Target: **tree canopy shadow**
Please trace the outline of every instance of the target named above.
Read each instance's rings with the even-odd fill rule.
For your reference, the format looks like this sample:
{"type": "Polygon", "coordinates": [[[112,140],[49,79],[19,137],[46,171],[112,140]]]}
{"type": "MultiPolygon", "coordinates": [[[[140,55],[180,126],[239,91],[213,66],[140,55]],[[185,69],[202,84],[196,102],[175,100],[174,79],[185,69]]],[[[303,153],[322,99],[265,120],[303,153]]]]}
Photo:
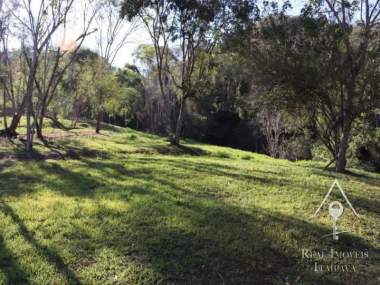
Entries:
{"type": "MultiPolygon", "coordinates": [[[[69,284],[82,284],[78,278],[75,273],[74,273],[60,256],[58,252],[46,246],[39,243],[28,229],[22,220],[12,208],[6,202],[2,201],[0,204],[0,209],[5,215],[10,217],[14,223],[18,226],[20,233],[26,241],[30,243],[35,249],[35,250],[44,255],[44,256],[50,263],[54,265],[57,270],[67,278],[69,284]]],[[[21,271],[16,267],[11,269],[12,275],[9,275],[10,278],[9,283],[11,284],[17,281],[23,281],[27,278],[23,274],[19,275],[13,275],[21,271]]]]}
{"type": "MultiPolygon", "coordinates": [[[[171,284],[276,284],[286,284],[287,280],[291,283],[298,278],[301,284],[351,284],[352,275],[320,274],[312,272],[312,260],[304,262],[301,256],[301,248],[327,251],[332,247],[337,250],[367,250],[378,253],[379,249],[374,248],[365,241],[351,235],[344,235],[338,245],[329,240],[320,238],[331,230],[313,223],[268,210],[259,208],[245,210],[219,201],[212,202],[189,193],[189,198],[182,202],[178,201],[170,192],[160,193],[154,192],[144,204],[138,203],[132,205],[128,212],[118,213],[117,217],[122,219],[126,225],[114,229],[114,223],[102,223],[103,234],[94,241],[95,244],[111,246],[115,251],[123,255],[132,252],[139,257],[141,263],[161,276],[152,283],[171,284]],[[164,222],[174,215],[187,226],[183,227],[164,222]],[[166,209],[160,208],[160,203],[166,203],[166,209]],[[297,240],[296,244],[289,244],[290,240],[297,240]]],[[[370,283],[372,277],[358,274],[353,280],[370,283]]],[[[105,211],[101,206],[98,211],[102,213],[113,210],[105,211]]]]}
{"type": "Polygon", "coordinates": [[[322,168],[312,167],[312,171],[310,171],[314,174],[332,179],[343,177],[354,179],[367,184],[374,187],[380,187],[380,183],[379,179],[377,179],[368,175],[362,174],[347,170],[345,173],[336,173],[334,169],[328,170],[322,168]]]}
{"type": "Polygon", "coordinates": [[[7,248],[5,244],[2,236],[0,236],[0,272],[1,272],[6,276],[3,276],[7,279],[2,281],[4,281],[8,284],[28,284],[28,277],[26,273],[21,269],[17,262],[14,258],[11,251],[7,248]]]}
{"type": "MultiPolygon", "coordinates": [[[[77,162],[87,169],[95,169],[99,175],[95,175],[61,166],[59,162],[38,162],[38,168],[45,173],[48,180],[44,180],[44,174],[38,177],[32,173],[21,173],[9,172],[1,173],[3,181],[12,184],[12,189],[5,191],[7,184],[0,184],[4,195],[16,196],[33,191],[35,185],[46,182],[52,190],[68,196],[92,198],[92,202],[97,203],[97,199],[115,199],[128,204],[128,210],[110,208],[103,204],[97,204],[96,212],[84,212],[81,218],[85,215],[88,227],[96,229],[100,234],[92,237],[85,229],[69,223],[65,226],[71,234],[68,242],[71,247],[80,247],[82,237],[86,237],[93,247],[111,249],[123,256],[134,256],[145,268],[149,268],[156,273],[157,278],[146,282],[146,284],[273,284],[293,284],[297,279],[300,284],[371,284],[375,276],[357,274],[353,275],[316,274],[310,270],[310,263],[302,260],[300,249],[307,248],[318,250],[334,248],[346,251],[351,250],[368,250],[377,254],[380,250],[367,241],[353,235],[343,235],[339,243],[334,245],[330,239],[320,239],[332,230],[316,223],[265,208],[255,207],[240,207],[225,201],[211,191],[199,191],[185,187],[180,183],[182,175],[194,172],[220,177],[227,177],[239,180],[254,181],[268,186],[277,184],[279,180],[265,177],[260,169],[252,173],[241,173],[238,168],[208,160],[194,162],[191,158],[178,160],[165,157],[157,158],[138,156],[114,161],[83,158],[77,162]],[[175,179],[170,179],[169,175],[173,168],[181,169],[181,174],[173,174],[175,179]],[[114,185],[107,185],[105,177],[117,177],[114,185]],[[130,180],[129,185],[118,184],[118,180],[130,180]]],[[[19,227],[20,234],[39,251],[43,252],[51,263],[74,284],[80,283],[81,279],[62,259],[58,252],[41,245],[28,230],[23,221],[8,204],[3,204],[0,209],[19,227]]],[[[292,183],[281,178],[281,183],[292,183]]],[[[78,257],[78,265],[82,257],[78,257]]],[[[375,201],[371,207],[375,207],[375,201]]]]}

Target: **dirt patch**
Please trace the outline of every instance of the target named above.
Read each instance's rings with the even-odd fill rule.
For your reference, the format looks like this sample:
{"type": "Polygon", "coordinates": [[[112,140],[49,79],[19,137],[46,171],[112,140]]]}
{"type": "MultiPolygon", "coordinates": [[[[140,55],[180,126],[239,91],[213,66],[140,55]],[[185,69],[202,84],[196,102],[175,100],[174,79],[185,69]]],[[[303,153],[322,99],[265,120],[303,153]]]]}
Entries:
{"type": "MultiPolygon", "coordinates": [[[[77,131],[75,132],[71,131],[67,131],[51,132],[44,135],[44,139],[48,141],[59,140],[65,139],[69,137],[94,137],[107,136],[110,134],[104,133],[98,134],[94,132],[96,131],[90,130],[84,130],[82,131],[77,131]]],[[[25,141],[26,140],[26,136],[25,134],[21,134],[16,137],[21,141],[25,141]]]]}

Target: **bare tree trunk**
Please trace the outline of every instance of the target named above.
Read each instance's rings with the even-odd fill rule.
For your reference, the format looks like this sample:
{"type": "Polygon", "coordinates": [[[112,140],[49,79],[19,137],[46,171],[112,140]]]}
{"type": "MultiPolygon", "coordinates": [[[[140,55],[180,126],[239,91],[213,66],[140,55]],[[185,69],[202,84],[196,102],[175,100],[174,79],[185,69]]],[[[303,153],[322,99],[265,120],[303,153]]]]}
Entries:
{"type": "Polygon", "coordinates": [[[177,120],[175,134],[174,138],[172,143],[178,145],[180,142],[181,135],[183,126],[183,122],[185,109],[185,98],[183,98],[180,103],[179,114],[177,120]]]}
{"type": "MultiPolygon", "coordinates": [[[[49,94],[46,92],[43,96],[43,97],[41,105],[41,109],[38,115],[38,109],[34,115],[34,119],[36,128],[37,137],[42,140],[44,140],[42,130],[43,126],[43,122],[46,112],[48,97],[49,94]]],[[[38,87],[38,84],[36,80],[36,84],[38,87]]]]}
{"type": "Polygon", "coordinates": [[[3,113],[4,129],[7,130],[8,128],[7,124],[6,109],[6,92],[4,87],[3,94],[3,113]]]}
{"type": "Polygon", "coordinates": [[[347,162],[346,155],[350,140],[352,124],[353,122],[352,118],[353,106],[353,102],[355,86],[355,78],[354,76],[350,83],[347,87],[347,101],[343,108],[343,114],[342,131],[339,142],[338,147],[335,167],[337,172],[345,172],[347,162]]]}
{"type": "Polygon", "coordinates": [[[339,145],[336,161],[336,171],[339,172],[343,172],[345,171],[347,162],[346,155],[349,144],[350,134],[350,128],[349,123],[347,123],[342,131],[341,139],[339,145]]]}
{"type": "Polygon", "coordinates": [[[33,141],[32,143],[33,138],[31,120],[32,115],[33,117],[33,99],[32,101],[33,91],[38,62],[37,61],[37,52],[36,43],[35,45],[30,67],[26,92],[26,113],[27,125],[26,146],[26,151],[30,152],[31,150],[32,152],[33,145],[33,141]]]}
{"type": "Polygon", "coordinates": [[[31,124],[32,108],[32,88],[31,86],[27,92],[27,97],[26,102],[27,100],[26,113],[26,118],[27,122],[26,126],[27,128],[26,141],[26,151],[30,152],[31,150],[32,152],[32,128],[31,124]]]}
{"type": "Polygon", "coordinates": [[[10,136],[15,136],[16,134],[16,130],[18,126],[23,113],[25,108],[26,102],[26,96],[24,96],[20,105],[17,111],[17,112],[14,113],[12,119],[11,124],[8,129],[7,132],[10,136]]]}
{"type": "Polygon", "coordinates": [[[44,141],[44,139],[42,131],[43,117],[40,117],[39,121],[37,124],[37,119],[35,119],[36,121],[36,132],[37,136],[40,140],[44,141]]]}
{"type": "Polygon", "coordinates": [[[42,130],[43,126],[43,122],[45,117],[45,111],[44,111],[42,112],[41,112],[38,124],[37,133],[37,137],[42,140],[44,139],[43,136],[42,130]]]}
{"type": "MultiPolygon", "coordinates": [[[[44,140],[43,135],[43,130],[42,132],[43,127],[43,123],[46,116],[49,116],[46,114],[47,106],[46,101],[44,98],[43,102],[39,116],[39,118],[35,117],[36,126],[36,130],[37,136],[39,139],[44,140]]],[[[53,123],[54,123],[58,126],[60,125],[56,123],[56,122],[54,114],[53,113],[52,119],[53,123]]],[[[47,98],[46,96],[45,98],[47,98]]]]}
{"type": "Polygon", "coordinates": [[[30,150],[31,152],[33,147],[32,138],[32,129],[31,118],[33,114],[33,103],[32,98],[33,92],[34,78],[36,71],[36,57],[34,54],[29,72],[29,75],[26,93],[26,118],[27,122],[26,127],[27,127],[26,142],[26,151],[30,152],[30,150]]]}
{"type": "Polygon", "coordinates": [[[99,110],[96,117],[96,133],[100,133],[101,123],[102,111],[99,110]]]}

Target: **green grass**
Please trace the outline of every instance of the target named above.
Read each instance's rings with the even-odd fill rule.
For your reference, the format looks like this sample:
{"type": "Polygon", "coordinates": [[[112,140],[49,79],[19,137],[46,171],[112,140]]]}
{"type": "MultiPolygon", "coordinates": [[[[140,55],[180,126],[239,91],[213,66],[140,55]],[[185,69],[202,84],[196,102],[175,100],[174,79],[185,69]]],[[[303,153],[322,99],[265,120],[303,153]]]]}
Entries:
{"type": "MultiPolygon", "coordinates": [[[[380,282],[379,243],[380,205],[380,175],[356,169],[345,175],[323,170],[323,165],[317,162],[275,160],[263,155],[187,141],[182,148],[170,146],[166,139],[128,129],[114,128],[96,137],[80,136],[80,130],[70,131],[79,134],[53,143],[54,151],[77,153],[80,159],[49,159],[50,150],[38,143],[35,149],[46,157],[38,161],[21,158],[0,159],[0,284],[287,284],[376,284],[380,282]],[[338,243],[321,236],[331,231],[331,222],[325,209],[318,218],[311,217],[334,179],[338,179],[361,217],[357,219],[348,209],[339,221],[339,227],[350,232],[341,235],[338,243]],[[368,250],[370,258],[355,261],[356,272],[344,273],[315,273],[312,269],[313,260],[302,259],[302,249],[327,251],[332,248],[342,251],[368,250]]],[[[3,141],[0,148],[4,153],[21,152],[19,143],[11,144],[3,141]]],[[[336,192],[334,198],[343,201],[336,192]]]]}

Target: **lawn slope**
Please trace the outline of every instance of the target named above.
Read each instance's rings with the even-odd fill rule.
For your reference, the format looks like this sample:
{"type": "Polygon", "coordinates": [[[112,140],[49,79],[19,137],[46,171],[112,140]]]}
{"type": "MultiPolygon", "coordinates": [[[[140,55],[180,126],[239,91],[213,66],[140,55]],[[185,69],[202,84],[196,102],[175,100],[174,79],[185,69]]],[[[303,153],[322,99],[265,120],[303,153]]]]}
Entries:
{"type": "MultiPolygon", "coordinates": [[[[263,155],[187,141],[183,147],[171,147],[165,139],[123,128],[111,128],[98,135],[93,135],[84,128],[65,132],[49,129],[52,141],[51,150],[37,144],[38,155],[30,158],[22,152],[18,143],[13,144],[2,141],[0,167],[0,284],[287,284],[380,284],[379,254],[380,196],[380,175],[355,169],[345,175],[323,170],[323,165],[316,162],[291,162],[273,159],[263,155]],[[344,215],[339,221],[339,228],[348,232],[341,235],[338,242],[334,243],[331,237],[320,238],[332,230],[326,206],[317,218],[312,217],[334,179],[338,179],[360,216],[359,220],[346,208],[344,215]],[[341,251],[367,251],[370,257],[348,260],[356,266],[353,272],[314,272],[314,262],[347,264],[347,259],[330,259],[326,255],[322,261],[316,256],[303,258],[301,249],[328,252],[331,248],[341,251]]],[[[334,191],[333,198],[343,202],[338,193],[334,191]]]]}

